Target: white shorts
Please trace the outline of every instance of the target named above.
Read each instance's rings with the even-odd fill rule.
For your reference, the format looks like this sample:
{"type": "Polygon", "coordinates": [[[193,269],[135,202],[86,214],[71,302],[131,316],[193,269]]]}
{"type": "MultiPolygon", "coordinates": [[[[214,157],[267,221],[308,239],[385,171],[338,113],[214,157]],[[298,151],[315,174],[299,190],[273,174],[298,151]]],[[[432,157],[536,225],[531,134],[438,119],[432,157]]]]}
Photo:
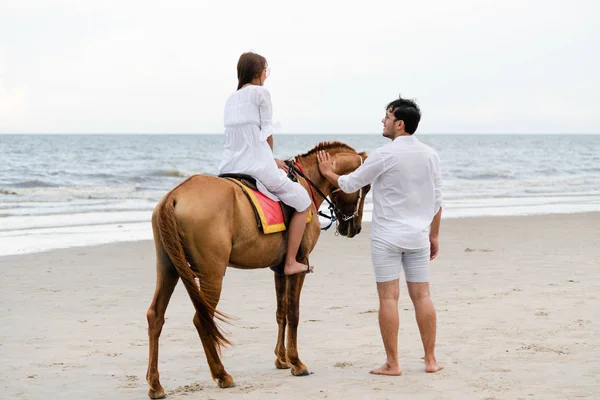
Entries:
{"type": "Polygon", "coordinates": [[[405,278],[407,282],[429,282],[430,250],[430,246],[415,250],[411,249],[404,249],[384,241],[380,240],[371,240],[371,251],[372,263],[376,282],[388,282],[399,278],[401,269],[404,269],[405,278]]]}

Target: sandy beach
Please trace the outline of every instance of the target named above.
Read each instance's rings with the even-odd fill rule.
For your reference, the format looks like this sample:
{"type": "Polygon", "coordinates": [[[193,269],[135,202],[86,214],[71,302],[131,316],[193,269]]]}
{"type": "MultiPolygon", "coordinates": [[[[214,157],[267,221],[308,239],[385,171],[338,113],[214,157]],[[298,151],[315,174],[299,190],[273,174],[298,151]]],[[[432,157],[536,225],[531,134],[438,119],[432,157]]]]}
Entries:
{"type": "MultiPolygon", "coordinates": [[[[385,360],[377,323],[377,297],[370,264],[368,223],[362,233],[353,240],[334,236],[332,231],[324,232],[311,258],[317,271],[307,277],[302,295],[299,340],[300,357],[314,374],[308,377],[292,377],[288,370],[276,370],[273,364],[276,333],[274,279],[270,270],[243,271],[228,269],[219,309],[238,319],[224,327],[235,346],[223,350],[223,363],[238,385],[232,389],[219,389],[211,378],[201,344],[192,322],[194,311],[182,284],[178,285],[170,304],[160,343],[159,368],[163,385],[170,399],[280,399],[288,397],[315,399],[587,399],[600,398],[600,339],[599,308],[600,284],[600,213],[443,220],[440,255],[432,264],[432,296],[438,312],[437,358],[446,368],[438,374],[424,374],[421,346],[411,304],[403,282],[401,288],[400,359],[404,374],[400,377],[378,377],[367,373],[385,360]]],[[[153,242],[145,241],[56,250],[45,253],[0,257],[0,307],[0,382],[6,399],[145,399],[148,387],[145,381],[148,352],[145,314],[153,294],[155,279],[153,242]]]]}

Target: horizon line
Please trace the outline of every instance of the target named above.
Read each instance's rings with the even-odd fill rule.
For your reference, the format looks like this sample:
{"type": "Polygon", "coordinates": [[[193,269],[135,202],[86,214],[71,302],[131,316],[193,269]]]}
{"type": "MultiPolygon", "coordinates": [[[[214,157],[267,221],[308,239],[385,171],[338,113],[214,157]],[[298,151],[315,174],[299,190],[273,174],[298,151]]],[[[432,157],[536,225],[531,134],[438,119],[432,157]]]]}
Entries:
{"type": "MultiPolygon", "coordinates": [[[[223,133],[191,132],[0,132],[0,135],[208,135],[223,135],[223,133]]],[[[419,132],[414,135],[475,135],[479,136],[492,135],[599,135],[600,133],[587,132],[551,133],[538,132],[520,133],[479,133],[431,132],[419,132]]],[[[381,133],[343,133],[277,133],[274,135],[307,135],[305,136],[314,135],[381,135],[381,133]]]]}

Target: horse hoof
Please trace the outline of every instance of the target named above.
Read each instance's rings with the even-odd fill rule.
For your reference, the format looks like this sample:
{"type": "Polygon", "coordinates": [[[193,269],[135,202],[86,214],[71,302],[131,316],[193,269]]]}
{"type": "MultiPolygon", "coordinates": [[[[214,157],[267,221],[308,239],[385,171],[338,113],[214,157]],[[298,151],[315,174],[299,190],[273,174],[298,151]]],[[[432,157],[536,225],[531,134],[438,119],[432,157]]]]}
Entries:
{"type": "Polygon", "coordinates": [[[277,369],[289,369],[292,367],[287,363],[283,363],[278,359],[275,360],[275,365],[277,369]]]}
{"type": "Polygon", "coordinates": [[[155,391],[151,390],[151,388],[148,392],[148,395],[150,399],[162,399],[166,398],[166,393],[165,393],[163,388],[161,387],[159,390],[155,391]]]}
{"type": "Polygon", "coordinates": [[[220,388],[230,388],[235,386],[235,383],[233,379],[230,375],[227,375],[222,378],[217,380],[217,382],[220,388]]]}
{"type": "Polygon", "coordinates": [[[308,376],[312,374],[308,369],[304,369],[296,372],[292,369],[292,374],[295,376],[308,376]]]}

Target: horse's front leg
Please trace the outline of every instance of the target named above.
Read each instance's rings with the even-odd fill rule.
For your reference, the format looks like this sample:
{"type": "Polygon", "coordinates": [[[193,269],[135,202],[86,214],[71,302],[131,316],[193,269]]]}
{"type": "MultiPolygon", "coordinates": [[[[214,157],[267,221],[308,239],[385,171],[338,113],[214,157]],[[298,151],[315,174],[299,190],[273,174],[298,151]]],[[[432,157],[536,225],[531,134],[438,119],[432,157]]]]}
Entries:
{"type": "Polygon", "coordinates": [[[297,341],[297,331],[299,320],[299,300],[302,287],[305,277],[305,273],[300,273],[287,277],[287,323],[288,327],[287,338],[287,344],[286,348],[287,352],[287,360],[291,366],[291,371],[294,376],[303,376],[310,375],[310,373],[305,365],[301,361],[298,356],[297,341]]]}
{"type": "Polygon", "coordinates": [[[278,332],[277,343],[274,352],[276,356],[275,365],[278,369],[289,369],[290,367],[287,361],[285,342],[286,316],[286,304],[287,300],[286,293],[286,276],[275,273],[274,276],[277,301],[277,305],[276,318],[278,326],[278,332]]]}

